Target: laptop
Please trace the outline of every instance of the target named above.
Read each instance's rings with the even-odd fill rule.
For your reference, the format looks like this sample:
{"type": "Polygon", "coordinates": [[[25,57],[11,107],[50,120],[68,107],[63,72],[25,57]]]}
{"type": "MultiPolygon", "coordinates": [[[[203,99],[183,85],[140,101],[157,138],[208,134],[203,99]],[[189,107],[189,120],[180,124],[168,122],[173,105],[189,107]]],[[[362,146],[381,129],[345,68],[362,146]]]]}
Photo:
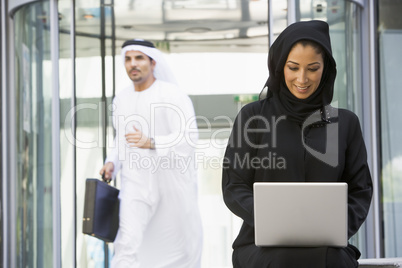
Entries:
{"type": "Polygon", "coordinates": [[[342,183],[290,182],[286,183],[258,182],[254,184],[254,213],[255,235],[255,243],[257,246],[278,247],[313,247],[322,246],[343,247],[347,246],[347,234],[348,236],[347,215],[348,210],[347,201],[347,183],[342,183]]]}

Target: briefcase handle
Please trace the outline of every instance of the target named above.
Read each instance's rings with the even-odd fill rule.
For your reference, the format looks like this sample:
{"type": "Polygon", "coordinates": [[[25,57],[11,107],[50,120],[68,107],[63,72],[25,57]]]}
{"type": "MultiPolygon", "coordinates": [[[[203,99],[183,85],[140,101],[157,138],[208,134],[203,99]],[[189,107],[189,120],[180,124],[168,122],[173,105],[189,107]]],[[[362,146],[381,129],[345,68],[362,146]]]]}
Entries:
{"type": "Polygon", "coordinates": [[[102,180],[108,184],[110,184],[110,183],[112,179],[111,178],[109,179],[105,179],[104,174],[105,176],[105,172],[103,172],[102,176],[102,180]]]}

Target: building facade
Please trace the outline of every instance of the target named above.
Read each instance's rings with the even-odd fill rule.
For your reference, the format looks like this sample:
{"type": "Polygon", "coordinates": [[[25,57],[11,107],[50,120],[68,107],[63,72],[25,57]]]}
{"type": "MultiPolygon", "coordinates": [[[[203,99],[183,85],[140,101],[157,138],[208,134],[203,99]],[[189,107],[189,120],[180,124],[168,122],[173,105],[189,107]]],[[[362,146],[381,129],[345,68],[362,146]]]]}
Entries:
{"type": "Polygon", "coordinates": [[[317,19],[329,22],[334,55],[338,71],[333,105],[354,111],[360,118],[368,153],[375,191],[370,213],[363,227],[350,241],[361,249],[364,258],[402,257],[402,123],[402,106],[397,102],[402,93],[397,87],[401,74],[402,51],[399,47],[402,42],[402,0],[193,0],[189,1],[157,0],[118,1],[110,0],[4,0],[0,7],[1,59],[0,134],[1,140],[0,267],[107,267],[113,252],[113,244],[105,244],[81,233],[85,179],[97,176],[113,137],[110,115],[112,97],[127,82],[119,54],[123,40],[137,37],[151,40],[165,53],[179,80],[194,102],[201,139],[197,152],[200,193],[200,204],[205,232],[204,236],[203,267],[231,267],[231,243],[239,227],[239,220],[227,210],[221,200],[220,185],[221,160],[234,118],[242,104],[255,100],[268,75],[266,63],[269,45],[286,26],[296,21],[317,19]]]}

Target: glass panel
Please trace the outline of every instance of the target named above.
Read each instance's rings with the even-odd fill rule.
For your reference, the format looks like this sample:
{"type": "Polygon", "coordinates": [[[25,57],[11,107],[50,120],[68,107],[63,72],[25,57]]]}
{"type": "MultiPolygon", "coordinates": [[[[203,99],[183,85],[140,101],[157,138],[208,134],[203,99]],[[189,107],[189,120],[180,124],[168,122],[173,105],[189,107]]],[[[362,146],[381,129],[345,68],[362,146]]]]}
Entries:
{"type": "MultiPolygon", "coordinates": [[[[361,69],[360,65],[361,59],[360,47],[361,47],[360,9],[354,4],[347,1],[306,0],[298,0],[296,15],[298,21],[309,20],[314,19],[326,21],[330,26],[330,32],[333,55],[337,64],[337,77],[335,83],[333,103],[335,107],[345,108],[351,110],[359,116],[362,123],[362,102],[361,69]]],[[[365,230],[365,225],[363,225],[357,234],[351,238],[349,242],[357,246],[362,253],[362,258],[366,257],[365,230]]]]}
{"type": "Polygon", "coordinates": [[[59,38],[60,42],[59,53],[59,83],[60,87],[59,91],[60,99],[60,170],[61,174],[60,183],[61,190],[60,194],[61,202],[61,233],[62,267],[74,267],[75,263],[75,240],[76,236],[75,209],[75,170],[74,162],[75,158],[74,137],[74,127],[72,119],[74,115],[73,102],[74,98],[73,91],[73,86],[74,78],[73,69],[74,59],[72,57],[71,37],[71,15],[72,5],[70,0],[58,0],[59,18],[59,27],[64,31],[60,31],[59,38]]]}
{"type": "Polygon", "coordinates": [[[17,145],[17,168],[16,187],[18,193],[16,203],[17,257],[16,263],[18,267],[52,267],[52,254],[53,250],[52,231],[52,135],[52,115],[51,111],[52,101],[52,92],[51,88],[52,72],[50,56],[49,1],[42,1],[37,3],[24,6],[17,11],[14,18],[15,24],[15,69],[16,115],[17,135],[16,139],[17,145]]]}
{"type": "MultiPolygon", "coordinates": [[[[98,173],[102,165],[104,159],[102,142],[103,138],[102,126],[101,121],[103,117],[102,110],[104,103],[102,103],[102,80],[101,57],[98,56],[76,58],[76,97],[77,103],[75,116],[77,124],[75,145],[76,151],[76,196],[77,206],[76,210],[77,220],[77,257],[80,262],[87,263],[94,263],[97,265],[103,265],[103,241],[82,234],[82,226],[83,204],[85,189],[85,180],[88,178],[100,178],[98,173]]],[[[77,40],[82,37],[76,36],[77,40]]],[[[99,50],[99,39],[97,43],[99,50]]]]}
{"type": "Polygon", "coordinates": [[[399,102],[402,95],[400,85],[402,54],[400,47],[402,40],[402,22],[400,19],[400,11],[402,7],[402,0],[383,0],[379,6],[379,51],[380,87],[381,109],[381,143],[382,141],[381,160],[382,168],[381,172],[383,221],[384,253],[385,257],[398,257],[402,256],[402,144],[400,140],[402,136],[402,126],[400,116],[402,113],[402,107],[399,102]]]}

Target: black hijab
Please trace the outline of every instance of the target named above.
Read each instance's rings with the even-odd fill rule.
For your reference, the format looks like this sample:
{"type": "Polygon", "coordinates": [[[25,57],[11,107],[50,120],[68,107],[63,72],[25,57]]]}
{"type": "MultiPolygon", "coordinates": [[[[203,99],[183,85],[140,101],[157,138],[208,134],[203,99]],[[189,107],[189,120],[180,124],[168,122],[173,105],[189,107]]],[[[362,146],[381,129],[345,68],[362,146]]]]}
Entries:
{"type": "MultiPolygon", "coordinates": [[[[277,38],[272,45],[269,51],[268,60],[269,77],[265,85],[268,89],[268,93],[267,98],[273,97],[273,101],[286,116],[293,121],[302,124],[306,118],[314,112],[320,109],[325,111],[325,106],[331,103],[333,96],[334,85],[336,74],[336,64],[332,54],[329,32],[329,27],[327,22],[314,20],[310,21],[297,22],[287,27],[277,38]],[[299,99],[290,92],[285,83],[283,71],[289,53],[294,44],[302,40],[308,40],[316,43],[322,47],[324,54],[324,68],[321,80],[317,90],[312,95],[305,99],[299,99]]],[[[325,117],[322,119],[325,121],[325,117]]]]}

